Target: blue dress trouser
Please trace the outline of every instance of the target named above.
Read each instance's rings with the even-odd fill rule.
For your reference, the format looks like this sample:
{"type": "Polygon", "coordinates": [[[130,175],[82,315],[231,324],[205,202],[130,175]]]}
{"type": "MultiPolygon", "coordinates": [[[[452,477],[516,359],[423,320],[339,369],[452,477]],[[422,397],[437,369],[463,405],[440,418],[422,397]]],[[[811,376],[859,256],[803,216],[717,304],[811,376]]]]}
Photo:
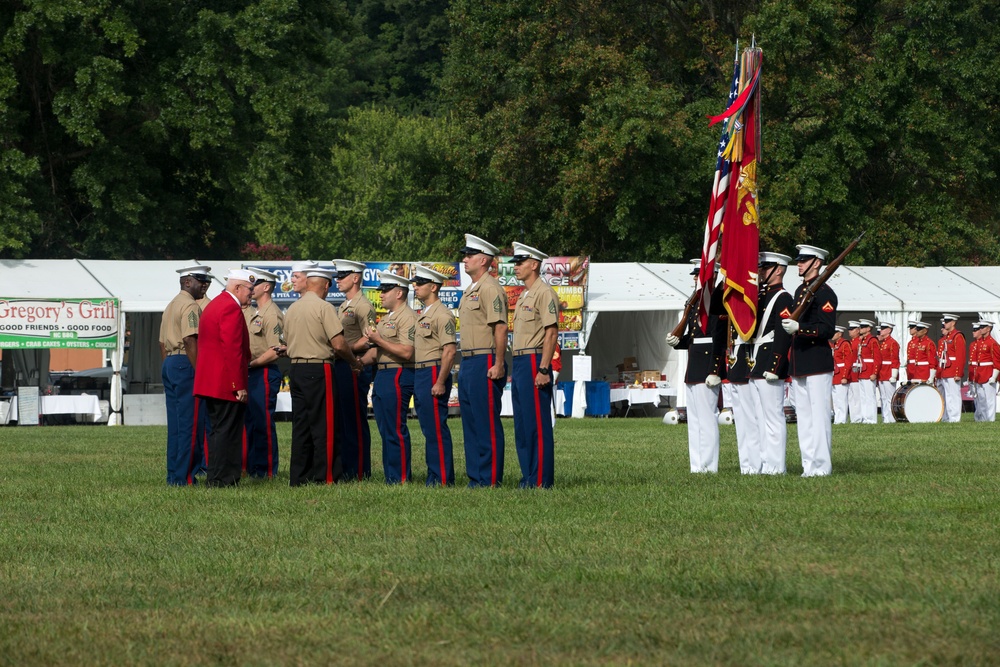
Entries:
{"type": "Polygon", "coordinates": [[[382,440],[383,465],[386,483],[393,484],[409,482],[411,475],[411,441],[406,421],[410,400],[413,395],[414,381],[414,368],[384,368],[376,371],[373,383],[373,406],[375,418],[382,440]]]}
{"type": "Polygon", "coordinates": [[[245,437],[243,455],[244,468],[250,477],[261,478],[272,478],[277,474],[279,463],[279,448],[274,418],[277,396],[281,383],[281,373],[276,363],[250,369],[248,375],[248,398],[245,415],[244,428],[245,437]]]}
{"type": "Polygon", "coordinates": [[[462,357],[458,375],[460,409],[463,428],[466,466],[470,487],[489,486],[498,486],[502,484],[504,464],[504,434],[500,416],[502,396],[506,379],[490,380],[486,374],[488,369],[494,365],[495,353],[462,357]]]}
{"type": "Polygon", "coordinates": [[[553,471],[554,445],[551,412],[553,397],[553,386],[551,382],[538,388],[534,383],[541,358],[541,354],[528,354],[514,357],[512,375],[512,392],[515,432],[515,444],[522,475],[519,487],[552,487],[554,478],[553,471]]]}
{"type": "Polygon", "coordinates": [[[447,424],[448,410],[448,402],[452,386],[452,381],[450,373],[445,381],[445,395],[438,397],[433,396],[430,391],[438,379],[440,372],[440,365],[416,369],[414,381],[414,403],[421,429],[425,439],[425,453],[428,472],[426,486],[441,485],[450,486],[454,484],[453,446],[450,431],[447,424]]]}
{"type": "Polygon", "coordinates": [[[360,373],[355,374],[347,361],[339,359],[335,363],[334,367],[337,396],[338,420],[341,426],[342,439],[341,454],[344,470],[344,478],[361,480],[369,478],[371,474],[371,434],[368,419],[368,394],[372,380],[371,367],[366,365],[360,373]]]}
{"type": "Polygon", "coordinates": [[[161,372],[164,389],[167,417],[167,484],[180,486],[195,484],[195,475],[207,470],[207,411],[202,400],[193,395],[194,368],[185,354],[167,356],[163,362],[161,372]]]}

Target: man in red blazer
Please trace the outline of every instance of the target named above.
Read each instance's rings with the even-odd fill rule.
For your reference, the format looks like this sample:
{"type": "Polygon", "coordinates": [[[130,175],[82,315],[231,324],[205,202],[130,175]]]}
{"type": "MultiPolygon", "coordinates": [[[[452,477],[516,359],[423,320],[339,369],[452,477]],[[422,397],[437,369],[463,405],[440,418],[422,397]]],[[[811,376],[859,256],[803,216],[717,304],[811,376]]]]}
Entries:
{"type": "Polygon", "coordinates": [[[198,330],[199,350],[195,371],[194,395],[205,398],[212,427],[209,437],[209,448],[207,482],[208,486],[234,486],[240,481],[242,464],[241,439],[247,399],[248,367],[250,360],[249,335],[242,309],[249,302],[256,277],[251,271],[232,269],[227,276],[226,291],[211,301],[203,311],[198,330]]]}

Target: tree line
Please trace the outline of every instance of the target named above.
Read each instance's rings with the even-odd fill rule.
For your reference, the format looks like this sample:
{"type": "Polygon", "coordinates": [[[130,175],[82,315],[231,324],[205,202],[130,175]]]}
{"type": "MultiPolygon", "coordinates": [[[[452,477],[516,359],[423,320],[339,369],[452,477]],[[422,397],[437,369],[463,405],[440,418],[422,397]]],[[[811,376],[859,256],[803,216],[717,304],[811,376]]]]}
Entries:
{"type": "Polygon", "coordinates": [[[998,8],[984,0],[727,1],[645,0],[346,0],[8,0],[0,10],[0,257],[153,259],[253,255],[253,248],[285,246],[294,257],[437,258],[453,255],[467,230],[505,244],[516,238],[556,254],[588,254],[598,261],[681,261],[700,253],[718,136],[705,119],[724,107],[737,39],[747,46],[753,36],[763,51],[763,152],[759,174],[762,248],[785,252],[804,241],[839,251],[863,228],[869,233],[851,262],[902,265],[1000,263],[1000,190],[996,175],[1000,144],[991,138],[998,121],[998,8]]]}

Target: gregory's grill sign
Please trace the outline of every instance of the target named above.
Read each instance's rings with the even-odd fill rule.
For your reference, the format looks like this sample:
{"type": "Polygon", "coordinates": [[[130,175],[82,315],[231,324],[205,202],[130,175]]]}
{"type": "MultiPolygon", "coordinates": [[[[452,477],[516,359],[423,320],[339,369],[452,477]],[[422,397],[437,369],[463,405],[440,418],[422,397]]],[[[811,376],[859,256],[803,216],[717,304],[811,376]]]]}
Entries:
{"type": "Polygon", "coordinates": [[[117,344],[119,312],[120,305],[118,299],[71,299],[53,300],[31,299],[0,299],[0,348],[13,349],[52,348],[115,348],[117,344]]]}

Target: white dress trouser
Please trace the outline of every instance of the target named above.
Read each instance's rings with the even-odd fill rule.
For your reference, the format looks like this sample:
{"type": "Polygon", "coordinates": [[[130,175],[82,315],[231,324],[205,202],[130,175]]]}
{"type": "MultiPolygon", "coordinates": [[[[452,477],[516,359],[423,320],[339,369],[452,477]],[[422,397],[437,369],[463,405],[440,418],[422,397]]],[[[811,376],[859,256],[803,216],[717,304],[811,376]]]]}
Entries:
{"type": "Polygon", "coordinates": [[[749,385],[754,408],[758,411],[758,423],[761,446],[761,474],[784,474],[786,470],[785,458],[787,438],[787,428],[784,412],[784,388],[785,384],[783,380],[772,383],[762,379],[751,379],[749,385]]]}
{"type": "Polygon", "coordinates": [[[832,396],[834,416],[834,424],[846,424],[848,416],[848,403],[849,385],[845,384],[837,384],[832,387],[832,396]]]}
{"type": "Polygon", "coordinates": [[[719,430],[717,408],[720,386],[710,388],[703,383],[686,385],[688,403],[687,408],[687,418],[690,466],[691,473],[717,472],[719,453],[719,430]]]}
{"type": "Polygon", "coordinates": [[[938,387],[941,392],[944,399],[944,414],[942,420],[944,422],[959,422],[961,418],[962,401],[961,398],[961,382],[953,378],[946,378],[937,380],[938,387]]]}
{"type": "Polygon", "coordinates": [[[994,422],[996,415],[997,389],[997,384],[981,383],[974,384],[976,394],[975,401],[975,421],[994,422]]]}
{"type": "Polygon", "coordinates": [[[895,392],[895,383],[888,381],[879,381],[879,390],[881,402],[882,416],[883,423],[893,423],[896,421],[891,410],[892,399],[895,392]]]}
{"type": "Polygon", "coordinates": [[[832,391],[832,373],[793,378],[793,391],[796,397],[797,415],[797,431],[803,466],[803,477],[830,475],[832,471],[832,430],[830,410],[832,391]]]}
{"type": "Polygon", "coordinates": [[[761,446],[757,412],[754,407],[755,401],[750,395],[751,389],[749,384],[734,384],[730,383],[733,414],[736,430],[738,454],[741,474],[759,474],[761,470],[761,446]]]}
{"type": "Polygon", "coordinates": [[[861,423],[869,424],[873,424],[877,423],[877,404],[875,390],[875,381],[868,379],[862,379],[857,382],[861,415],[861,423]]]}
{"type": "Polygon", "coordinates": [[[857,381],[848,383],[849,407],[849,415],[850,423],[862,423],[863,418],[862,414],[860,390],[859,389],[859,383],[857,381]]]}

